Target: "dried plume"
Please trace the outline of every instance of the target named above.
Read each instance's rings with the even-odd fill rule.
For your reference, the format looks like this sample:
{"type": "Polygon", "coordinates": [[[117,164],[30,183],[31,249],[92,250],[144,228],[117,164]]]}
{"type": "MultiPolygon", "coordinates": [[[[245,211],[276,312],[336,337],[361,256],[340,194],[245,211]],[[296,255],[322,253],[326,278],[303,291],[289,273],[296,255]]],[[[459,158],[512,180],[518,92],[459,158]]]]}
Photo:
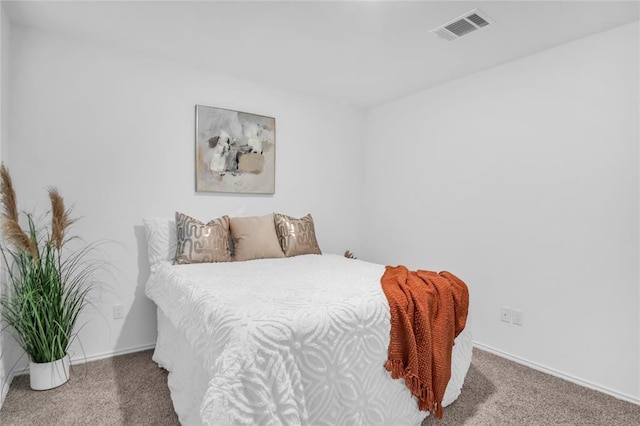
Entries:
{"type": "Polygon", "coordinates": [[[36,261],[39,257],[37,248],[35,242],[27,236],[17,221],[13,219],[9,219],[5,217],[2,224],[2,232],[5,239],[16,247],[20,251],[29,253],[36,261]]]}
{"type": "Polygon", "coordinates": [[[351,259],[357,259],[357,258],[351,251],[348,250],[344,252],[344,257],[351,259]]]}
{"type": "Polygon", "coordinates": [[[12,219],[18,222],[18,212],[15,191],[14,191],[11,177],[7,168],[2,164],[0,167],[0,177],[1,181],[0,190],[2,198],[3,210],[3,219],[12,219]]]}
{"type": "Polygon", "coordinates": [[[70,210],[65,208],[63,197],[59,193],[56,188],[50,187],[48,190],[52,208],[52,228],[51,241],[59,251],[60,250],[65,240],[65,235],[67,228],[75,222],[75,219],[71,219],[70,214],[70,210]]]}
{"type": "Polygon", "coordinates": [[[0,167],[0,193],[2,200],[2,232],[7,241],[14,245],[18,250],[30,253],[35,260],[39,259],[38,253],[37,242],[31,239],[20,226],[15,192],[8,169],[2,164],[0,167]]]}

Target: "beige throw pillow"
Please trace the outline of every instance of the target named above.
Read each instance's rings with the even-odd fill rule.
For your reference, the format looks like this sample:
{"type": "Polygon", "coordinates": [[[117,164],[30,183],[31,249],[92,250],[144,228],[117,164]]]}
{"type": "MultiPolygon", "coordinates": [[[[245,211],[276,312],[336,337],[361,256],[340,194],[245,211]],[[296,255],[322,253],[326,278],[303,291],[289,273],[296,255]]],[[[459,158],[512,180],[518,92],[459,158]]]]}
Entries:
{"type": "Polygon", "coordinates": [[[313,219],[310,214],[298,219],[281,214],[275,213],[274,218],[275,226],[279,241],[285,256],[289,257],[307,254],[322,254],[317,241],[315,232],[313,219]]]}
{"type": "Polygon", "coordinates": [[[279,243],[275,230],[273,214],[263,216],[243,217],[232,217],[230,220],[230,226],[234,247],[234,257],[236,261],[240,261],[267,258],[280,258],[285,257],[279,243]]]}
{"type": "Polygon", "coordinates": [[[233,260],[229,250],[229,218],[226,216],[212,220],[205,224],[200,221],[182,213],[176,212],[177,245],[175,259],[175,264],[184,264],[214,262],[227,262],[233,260]]]}

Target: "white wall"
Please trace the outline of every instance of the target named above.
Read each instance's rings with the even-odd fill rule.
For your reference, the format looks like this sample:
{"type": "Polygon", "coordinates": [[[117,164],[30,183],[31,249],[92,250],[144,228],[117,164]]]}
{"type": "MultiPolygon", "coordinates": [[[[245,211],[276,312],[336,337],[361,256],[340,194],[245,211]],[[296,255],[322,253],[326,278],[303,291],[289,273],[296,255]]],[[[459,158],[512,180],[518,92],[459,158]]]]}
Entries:
{"type": "MultiPolygon", "coordinates": [[[[639,80],[640,78],[640,43],[637,43],[637,55],[638,69],[637,71],[638,75],[639,80]]],[[[640,332],[640,290],[638,293],[638,310],[636,314],[639,326],[637,327],[640,332]]],[[[637,379],[638,385],[640,388],[640,353],[636,361],[638,365],[638,377],[637,379]]],[[[640,107],[638,107],[637,115],[638,119],[638,124],[637,122],[638,129],[638,133],[640,136],[640,107]]],[[[637,94],[638,103],[640,104],[640,84],[638,84],[636,88],[637,94]]],[[[639,277],[640,279],[640,258],[638,262],[639,277]]],[[[640,164],[640,148],[638,152],[639,157],[638,158],[639,166],[640,164]]],[[[639,241],[640,239],[640,225],[638,229],[639,235],[639,241]]],[[[639,195],[639,211],[640,209],[640,193],[639,195]]],[[[639,167],[639,174],[640,172],[640,166],[639,167]]],[[[639,186],[639,192],[640,190],[640,184],[639,186]]]]}
{"type": "Polygon", "coordinates": [[[0,28],[0,101],[0,158],[3,160],[8,157],[8,149],[9,137],[8,133],[9,125],[8,117],[9,105],[9,97],[8,93],[9,83],[10,57],[9,59],[10,52],[11,23],[8,16],[4,10],[4,5],[0,3],[0,17],[1,21],[0,28]]]}
{"type": "Polygon", "coordinates": [[[357,110],[219,75],[197,71],[188,67],[162,62],[17,26],[13,28],[11,46],[10,168],[21,209],[48,210],[46,187],[56,184],[67,202],[76,204],[74,214],[82,217],[75,231],[87,240],[110,239],[118,244],[107,245],[105,257],[114,267],[114,277],[108,281],[113,290],[103,292],[90,321],[80,335],[87,357],[155,344],[155,306],[142,294],[147,275],[146,251],[142,218],[152,216],[170,217],[177,209],[204,220],[225,214],[236,215],[266,214],[275,211],[298,216],[312,212],[320,245],[324,252],[342,252],[346,249],[358,250],[357,222],[360,211],[355,199],[361,191],[363,180],[360,157],[364,113],[357,110]],[[276,192],[274,196],[227,195],[194,193],[194,131],[195,103],[256,113],[276,117],[276,192]],[[113,302],[125,304],[126,320],[111,320],[113,302]]]}
{"type": "MultiPolygon", "coordinates": [[[[4,161],[7,157],[8,129],[9,125],[8,114],[8,95],[9,57],[10,25],[9,19],[4,10],[4,6],[0,3],[0,161],[4,161]]],[[[20,349],[8,332],[0,333],[0,407],[1,407],[8,392],[11,379],[15,371],[16,363],[20,355],[20,349]]],[[[3,291],[3,286],[0,285],[0,296],[3,291]]],[[[4,274],[4,268],[0,273],[1,278],[4,274]]]]}
{"type": "Polygon", "coordinates": [[[404,263],[413,268],[453,271],[470,285],[473,336],[478,343],[633,399],[638,399],[639,328],[638,259],[639,232],[638,95],[638,23],[605,32],[481,72],[373,109],[367,117],[366,182],[364,197],[365,221],[362,244],[364,258],[383,263],[404,263]],[[501,305],[524,311],[524,327],[499,322],[501,305]]]}

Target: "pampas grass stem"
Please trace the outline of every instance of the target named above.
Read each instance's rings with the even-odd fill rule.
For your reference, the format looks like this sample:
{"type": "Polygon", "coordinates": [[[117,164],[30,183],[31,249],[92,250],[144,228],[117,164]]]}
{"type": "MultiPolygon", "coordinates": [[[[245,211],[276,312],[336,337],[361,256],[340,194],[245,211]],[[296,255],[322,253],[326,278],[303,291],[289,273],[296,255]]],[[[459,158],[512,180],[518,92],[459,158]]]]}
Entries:
{"type": "Polygon", "coordinates": [[[100,264],[88,259],[88,255],[96,246],[91,244],[75,250],[66,250],[65,245],[71,238],[66,237],[68,229],[76,220],[70,218],[70,210],[66,209],[62,197],[54,187],[48,188],[51,202],[51,231],[37,227],[34,218],[30,213],[26,213],[27,228],[23,229],[19,222],[15,191],[7,168],[3,164],[0,168],[0,192],[2,204],[2,234],[5,240],[0,246],[0,252],[7,272],[6,289],[0,293],[0,311],[3,321],[10,326],[16,339],[32,361],[38,363],[55,361],[65,356],[71,343],[77,335],[76,324],[79,315],[88,302],[87,297],[95,283],[94,275],[100,268],[100,264]]]}

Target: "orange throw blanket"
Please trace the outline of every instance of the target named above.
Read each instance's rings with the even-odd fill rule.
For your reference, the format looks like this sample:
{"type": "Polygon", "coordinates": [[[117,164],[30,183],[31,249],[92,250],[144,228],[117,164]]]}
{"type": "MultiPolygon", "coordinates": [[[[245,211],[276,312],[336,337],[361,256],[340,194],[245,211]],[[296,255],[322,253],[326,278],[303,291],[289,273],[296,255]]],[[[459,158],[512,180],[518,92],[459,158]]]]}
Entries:
{"type": "Polygon", "coordinates": [[[380,281],[389,304],[391,317],[391,333],[387,360],[385,367],[394,379],[404,378],[406,385],[413,395],[417,397],[419,410],[427,411],[442,419],[442,400],[451,375],[451,361],[454,339],[465,327],[467,317],[469,296],[467,287],[464,282],[449,272],[409,271],[405,266],[387,267],[380,281]]]}

